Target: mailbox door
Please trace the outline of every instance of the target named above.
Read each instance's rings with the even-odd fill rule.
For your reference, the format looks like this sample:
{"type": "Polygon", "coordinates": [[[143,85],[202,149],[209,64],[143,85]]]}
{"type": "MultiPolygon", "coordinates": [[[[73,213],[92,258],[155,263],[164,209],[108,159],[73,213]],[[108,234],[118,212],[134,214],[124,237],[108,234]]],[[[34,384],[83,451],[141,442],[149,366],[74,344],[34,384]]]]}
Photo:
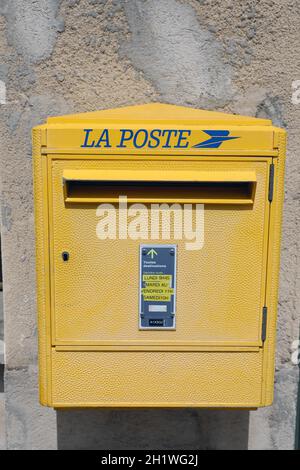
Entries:
{"type": "Polygon", "coordinates": [[[215,158],[203,157],[172,160],[165,158],[135,159],[113,158],[57,156],[48,162],[50,220],[52,325],[52,343],[59,345],[141,345],[149,347],[161,344],[186,347],[196,345],[261,346],[262,309],[265,301],[265,287],[269,214],[268,185],[270,158],[245,157],[215,158]],[[139,330],[139,262],[140,244],[173,244],[177,245],[176,330],[139,330]],[[150,209],[152,203],[167,203],[190,204],[193,200],[192,217],[195,228],[197,212],[196,204],[203,204],[204,224],[203,242],[199,249],[186,249],[191,240],[171,238],[164,240],[153,240],[149,237],[138,239],[118,235],[120,217],[124,216],[124,208],[120,210],[115,198],[120,194],[128,196],[128,209],[132,203],[143,203],[150,209]],[[97,225],[102,217],[98,209],[100,204],[110,204],[115,208],[117,236],[102,240],[97,235],[97,225]],[[66,261],[63,256],[64,251],[70,255],[66,261]]]}

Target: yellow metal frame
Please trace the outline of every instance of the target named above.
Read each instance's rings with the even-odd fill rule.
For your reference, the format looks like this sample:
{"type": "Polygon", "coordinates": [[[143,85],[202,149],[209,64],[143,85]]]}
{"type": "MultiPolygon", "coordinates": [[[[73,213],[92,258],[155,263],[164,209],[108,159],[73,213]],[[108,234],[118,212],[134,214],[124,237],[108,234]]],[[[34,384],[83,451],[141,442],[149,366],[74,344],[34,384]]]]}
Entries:
{"type": "MultiPolygon", "coordinates": [[[[137,152],[130,148],[121,151],[114,149],[110,150],[81,149],[79,145],[85,121],[83,116],[72,122],[72,117],[59,118],[51,120],[45,125],[36,127],[33,131],[34,195],[36,224],[37,287],[38,309],[40,390],[40,400],[42,404],[55,407],[82,406],[165,406],[173,407],[182,406],[252,408],[271,405],[273,398],[274,367],[277,309],[278,280],[280,249],[281,217],[282,213],[286,135],[285,131],[271,126],[268,121],[262,121],[257,125],[253,125],[251,118],[247,118],[233,119],[235,126],[220,113],[211,113],[217,115],[216,120],[224,120],[224,125],[218,124],[221,130],[226,123],[233,135],[245,136],[244,139],[234,140],[221,150],[199,149],[190,151],[174,150],[168,152],[159,148],[155,153],[144,150],[137,152]],[[264,254],[265,278],[262,282],[262,304],[268,307],[267,337],[265,343],[233,344],[221,342],[213,346],[209,343],[188,341],[180,343],[176,342],[118,341],[88,342],[84,344],[66,344],[56,340],[51,308],[54,293],[52,284],[54,264],[51,258],[53,251],[53,242],[51,232],[52,208],[50,203],[52,190],[51,169],[53,160],[107,159],[114,160],[133,160],[137,162],[143,160],[171,160],[198,161],[200,156],[202,161],[242,161],[265,161],[269,165],[273,164],[275,172],[274,187],[274,198],[271,204],[267,203],[264,231],[266,235],[264,254]],[[90,354],[129,353],[127,352],[145,354],[150,351],[159,355],[167,353],[177,360],[178,352],[204,354],[210,353],[221,354],[228,352],[235,354],[254,353],[262,356],[261,385],[260,398],[253,403],[246,399],[235,402],[226,403],[215,400],[195,403],[193,401],[177,402],[154,401],[129,402],[122,400],[105,400],[99,403],[87,400],[76,402],[53,398],[53,371],[57,375],[60,365],[57,353],[64,352],[74,357],[74,354],[90,354]],[[53,359],[56,365],[53,369],[53,359]]],[[[113,133],[117,133],[114,127],[122,128],[119,122],[138,126],[136,119],[118,119],[106,116],[100,112],[92,118],[94,128],[103,128],[98,119],[103,120],[113,133]]],[[[204,113],[202,120],[207,124],[215,121],[204,113]]],[[[193,121],[193,129],[201,131],[205,126],[200,122],[197,127],[193,121]]],[[[183,120],[178,118],[179,122],[171,126],[175,128],[183,125],[183,120]]],[[[153,115],[157,114],[157,108],[153,108],[153,115]]],[[[191,123],[187,117],[185,126],[191,123]]],[[[162,116],[161,121],[165,120],[170,125],[168,120],[162,116]]],[[[148,122],[144,128],[153,126],[148,122]]],[[[67,178],[72,176],[72,172],[66,174],[67,178]]],[[[73,378],[76,382],[76,371],[73,378]]],[[[133,107],[131,113],[136,113],[133,107]]]]}

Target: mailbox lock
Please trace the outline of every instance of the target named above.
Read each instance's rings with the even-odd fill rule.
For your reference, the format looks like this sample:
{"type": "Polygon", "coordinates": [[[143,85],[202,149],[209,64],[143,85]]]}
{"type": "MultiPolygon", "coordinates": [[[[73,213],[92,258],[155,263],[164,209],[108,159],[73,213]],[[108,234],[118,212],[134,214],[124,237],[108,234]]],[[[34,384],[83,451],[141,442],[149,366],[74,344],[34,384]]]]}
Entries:
{"type": "Polygon", "coordinates": [[[62,252],[62,258],[64,262],[68,261],[69,260],[69,256],[70,256],[68,252],[67,251],[63,251],[65,252],[62,252]]]}

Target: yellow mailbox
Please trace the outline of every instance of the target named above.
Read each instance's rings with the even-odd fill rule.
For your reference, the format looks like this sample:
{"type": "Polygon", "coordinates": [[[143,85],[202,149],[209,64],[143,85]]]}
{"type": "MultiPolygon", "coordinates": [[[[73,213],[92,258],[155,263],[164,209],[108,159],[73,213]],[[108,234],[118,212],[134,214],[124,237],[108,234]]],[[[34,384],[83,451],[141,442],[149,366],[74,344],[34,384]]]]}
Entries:
{"type": "Polygon", "coordinates": [[[285,132],[266,120],[161,104],[138,106],[51,118],[33,130],[34,187],[36,232],[40,390],[41,404],[56,407],[225,407],[252,408],[271,405],[273,397],[275,337],[282,205],[284,190],[285,132]]]}

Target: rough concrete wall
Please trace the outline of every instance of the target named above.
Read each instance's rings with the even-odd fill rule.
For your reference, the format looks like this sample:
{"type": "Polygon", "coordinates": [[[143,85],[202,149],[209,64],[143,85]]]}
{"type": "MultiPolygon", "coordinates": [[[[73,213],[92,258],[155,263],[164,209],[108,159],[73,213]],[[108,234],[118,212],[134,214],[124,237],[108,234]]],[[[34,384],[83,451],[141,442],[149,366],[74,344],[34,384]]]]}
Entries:
{"type": "Polygon", "coordinates": [[[300,275],[299,270],[299,234],[300,212],[299,202],[300,162],[297,153],[299,145],[300,105],[291,105],[292,80],[300,79],[299,50],[300,5],[297,0],[130,0],[1,0],[0,5],[0,78],[7,88],[6,104],[1,106],[1,199],[4,282],[6,369],[5,375],[7,440],[9,449],[98,448],[197,448],[201,449],[244,448],[288,449],[294,447],[298,369],[290,363],[291,342],[299,336],[300,275]],[[39,406],[37,395],[37,360],[31,153],[30,128],[50,115],[87,111],[150,101],[159,101],[273,118],[274,123],[288,127],[289,136],[283,237],[275,404],[272,408],[250,413],[243,411],[151,410],[129,411],[73,410],[56,412],[39,406]]]}

